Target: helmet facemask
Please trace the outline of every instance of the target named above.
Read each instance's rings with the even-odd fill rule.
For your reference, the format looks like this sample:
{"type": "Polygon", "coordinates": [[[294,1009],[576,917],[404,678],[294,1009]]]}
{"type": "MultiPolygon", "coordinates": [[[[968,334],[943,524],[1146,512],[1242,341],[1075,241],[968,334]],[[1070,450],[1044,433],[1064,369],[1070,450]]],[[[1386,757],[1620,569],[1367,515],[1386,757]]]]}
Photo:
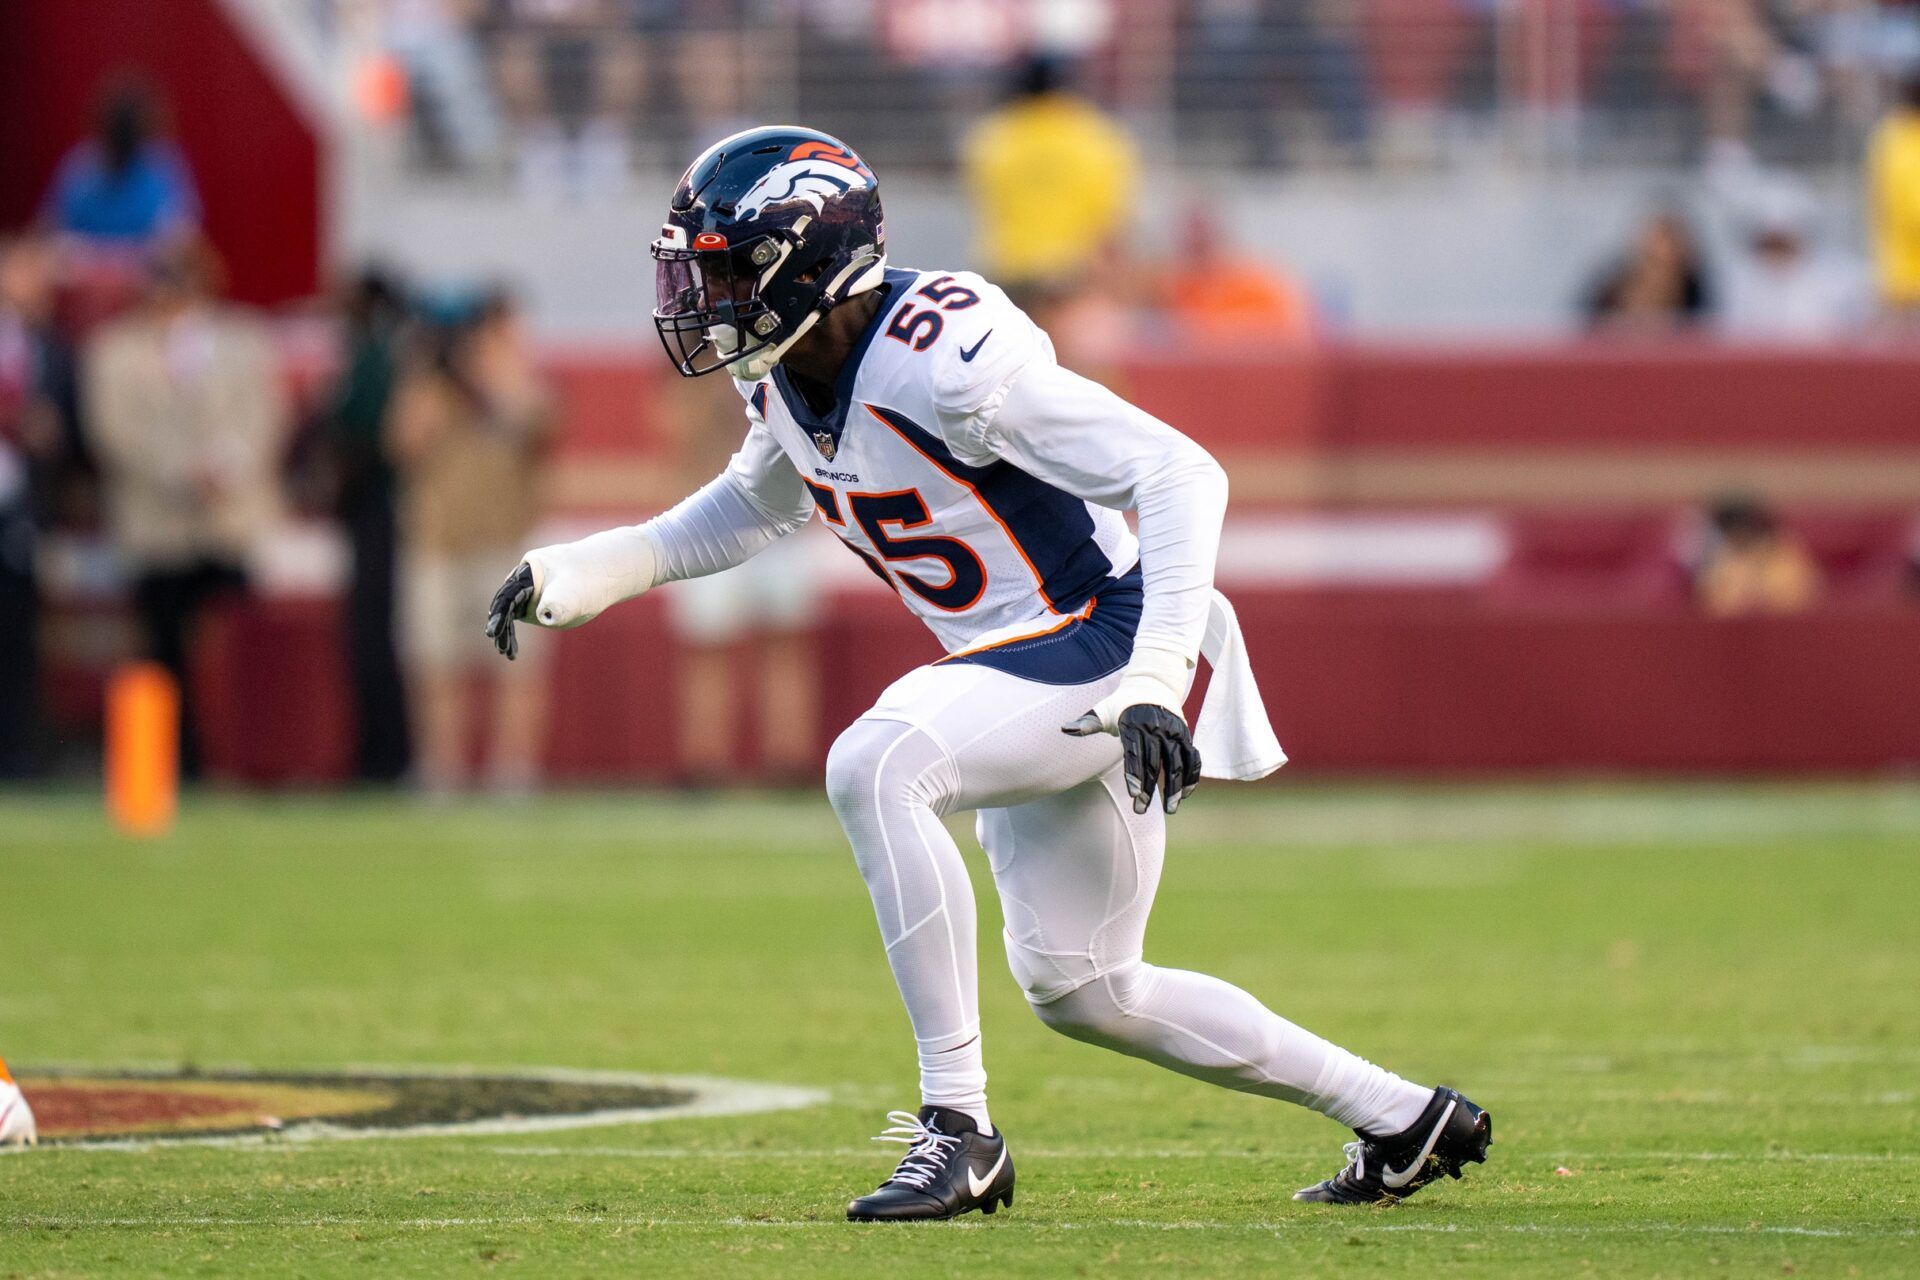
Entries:
{"type": "Polygon", "coordinates": [[[705,232],[693,239],[719,241],[713,246],[689,247],[679,228],[672,227],[651,247],[656,264],[656,325],[671,360],[683,376],[701,376],[752,358],[795,334],[783,334],[781,317],[761,292],[794,248],[775,232],[735,245],[727,245],[720,236],[705,232]]]}
{"type": "MultiPolygon", "coordinates": [[[[791,260],[798,245],[789,233],[775,231],[738,244],[704,248],[682,247],[684,232],[670,225],[651,249],[656,262],[656,327],[671,360],[682,376],[697,377],[725,368],[742,381],[759,380],[833,306],[882,282],[886,257],[877,246],[823,281],[816,274],[834,264],[825,258],[800,267],[791,260]]],[[[693,237],[695,245],[712,232],[693,237]]]]}

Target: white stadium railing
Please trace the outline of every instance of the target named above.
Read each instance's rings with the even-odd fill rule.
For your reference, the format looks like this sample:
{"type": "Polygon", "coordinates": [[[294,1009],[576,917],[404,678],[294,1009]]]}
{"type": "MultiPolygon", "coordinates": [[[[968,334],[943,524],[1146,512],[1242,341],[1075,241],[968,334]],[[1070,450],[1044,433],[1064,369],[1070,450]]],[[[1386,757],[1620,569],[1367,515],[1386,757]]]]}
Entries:
{"type": "Polygon", "coordinates": [[[689,5],[657,0],[303,0],[339,31],[365,30],[370,11],[387,47],[412,72],[411,164],[422,170],[512,173],[516,155],[545,138],[592,132],[608,163],[666,168],[709,137],[748,119],[801,119],[858,139],[869,157],[896,170],[950,167],[961,132],[997,99],[1012,64],[1038,42],[1071,51],[1084,90],[1125,119],[1153,152],[1199,168],[1368,170],[1475,165],[1558,168],[1684,164],[1725,148],[1747,149],[1769,163],[1813,168],[1856,163],[1866,128],[1920,56],[1920,9],[1855,0],[1793,5],[1782,0],[994,0],[746,0],[689,5]]]}

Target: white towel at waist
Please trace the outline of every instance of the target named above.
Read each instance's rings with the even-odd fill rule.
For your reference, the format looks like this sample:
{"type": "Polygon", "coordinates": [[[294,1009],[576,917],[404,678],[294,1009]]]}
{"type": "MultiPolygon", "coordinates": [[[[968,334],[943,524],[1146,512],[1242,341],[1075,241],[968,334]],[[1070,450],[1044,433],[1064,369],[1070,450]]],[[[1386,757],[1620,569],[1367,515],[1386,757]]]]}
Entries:
{"type": "Polygon", "coordinates": [[[1194,740],[1201,756],[1203,777],[1230,780],[1252,780],[1267,776],[1286,762],[1286,756],[1272,728],[1253,674],[1244,641],[1232,604],[1217,589],[1212,593],[1202,653],[1212,666],[1212,675],[1194,731],[1194,740]]]}

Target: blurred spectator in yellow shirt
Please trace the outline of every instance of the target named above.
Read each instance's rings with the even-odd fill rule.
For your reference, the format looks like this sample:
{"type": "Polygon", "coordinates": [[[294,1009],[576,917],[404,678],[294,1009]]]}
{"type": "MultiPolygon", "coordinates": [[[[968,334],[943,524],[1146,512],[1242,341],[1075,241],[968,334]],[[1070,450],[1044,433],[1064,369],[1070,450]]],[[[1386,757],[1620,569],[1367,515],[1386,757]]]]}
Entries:
{"type": "Polygon", "coordinates": [[[1721,617],[1799,612],[1817,603],[1823,584],[1818,566],[1801,539],[1782,529],[1775,513],[1756,498],[1733,495],[1716,501],[1710,514],[1711,538],[1696,575],[1695,588],[1699,605],[1709,614],[1721,617]]]}
{"type": "Polygon", "coordinates": [[[1915,75],[1905,86],[1900,103],[1879,123],[1872,140],[1869,157],[1869,195],[1878,287],[1882,301],[1893,316],[1909,324],[1920,323],[1920,75],[1915,75]]]}
{"type": "Polygon", "coordinates": [[[981,120],[964,142],[963,164],[974,207],[981,270],[1027,306],[1074,291],[1124,237],[1133,210],[1137,164],[1134,143],[1114,119],[1067,87],[1063,64],[1051,56],[1037,56],[1024,65],[1010,100],[981,120]]]}

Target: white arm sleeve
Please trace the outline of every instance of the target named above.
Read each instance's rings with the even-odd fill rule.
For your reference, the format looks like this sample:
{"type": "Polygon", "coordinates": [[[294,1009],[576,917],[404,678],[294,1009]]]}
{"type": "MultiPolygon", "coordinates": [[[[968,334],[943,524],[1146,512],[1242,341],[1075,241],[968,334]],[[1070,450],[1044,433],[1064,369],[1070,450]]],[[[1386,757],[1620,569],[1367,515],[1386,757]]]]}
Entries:
{"type": "Polygon", "coordinates": [[[756,421],[741,448],[721,474],[679,504],[645,525],[659,555],[654,585],[712,574],[746,561],[772,543],[802,526],[812,513],[812,500],[797,472],[766,426],[756,421]]]}
{"type": "Polygon", "coordinates": [[[1136,512],[1144,583],[1143,610],[1127,675],[1137,678],[1133,693],[1179,710],[1205,632],[1228,489],[1225,472],[1201,446],[1102,386],[1041,358],[1019,370],[989,420],[975,425],[980,445],[1038,478],[1091,502],[1136,512]],[[1145,697],[1157,688],[1166,696],[1145,697]]]}
{"type": "Polygon", "coordinates": [[[739,564],[806,522],[812,501],[799,476],[764,424],[755,420],[744,443],[723,472],[673,508],[642,524],[603,531],[578,541],[532,550],[524,558],[534,574],[535,594],[529,616],[541,626],[564,629],[587,622],[607,608],[666,582],[708,575],[739,564]]]}

